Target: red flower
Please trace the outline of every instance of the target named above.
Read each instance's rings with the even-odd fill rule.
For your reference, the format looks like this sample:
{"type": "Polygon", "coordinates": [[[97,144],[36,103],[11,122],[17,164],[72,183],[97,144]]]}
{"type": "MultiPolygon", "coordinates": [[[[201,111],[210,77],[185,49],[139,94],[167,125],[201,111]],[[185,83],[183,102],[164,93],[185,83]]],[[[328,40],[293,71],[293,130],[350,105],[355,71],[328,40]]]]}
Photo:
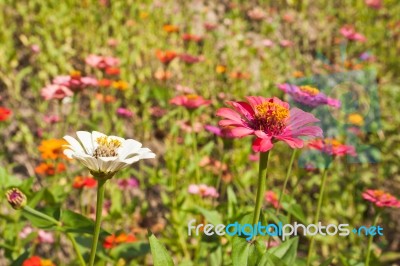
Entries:
{"type": "Polygon", "coordinates": [[[22,265],[25,266],[41,266],[41,258],[37,256],[34,256],[24,261],[22,265]]]}
{"type": "Polygon", "coordinates": [[[4,107],[0,107],[0,121],[4,121],[7,120],[12,113],[13,112],[9,109],[4,107]]]}
{"type": "Polygon", "coordinates": [[[400,208],[400,201],[395,197],[389,193],[387,193],[381,190],[367,190],[361,195],[364,199],[373,203],[378,207],[391,207],[400,208]]]}
{"type": "Polygon", "coordinates": [[[157,58],[161,61],[160,62],[164,64],[164,65],[168,65],[177,55],[174,51],[165,51],[157,50],[156,53],[157,58]]]}
{"type": "Polygon", "coordinates": [[[106,79],[102,79],[98,81],[98,86],[103,87],[110,87],[112,83],[112,80],[106,79]]]}
{"type": "Polygon", "coordinates": [[[204,60],[204,57],[202,56],[195,56],[188,54],[182,54],[180,55],[179,56],[180,60],[188,64],[194,64],[200,62],[204,60]]]}
{"type": "Polygon", "coordinates": [[[182,40],[186,42],[192,41],[198,43],[202,41],[203,40],[203,36],[202,38],[201,36],[187,33],[184,33],[182,36],[182,40]]]}
{"type": "Polygon", "coordinates": [[[210,104],[211,102],[211,100],[206,100],[201,96],[194,94],[190,94],[188,95],[184,95],[178,96],[170,100],[170,103],[175,105],[182,106],[183,106],[189,109],[195,109],[201,106],[206,106],[210,104]]]}
{"type": "Polygon", "coordinates": [[[278,197],[276,193],[270,190],[265,193],[265,199],[266,201],[274,206],[274,208],[278,208],[279,204],[278,201],[278,197]]]}
{"type": "Polygon", "coordinates": [[[97,182],[94,178],[88,177],[76,176],[74,179],[73,185],[72,185],[73,187],[78,189],[87,188],[92,188],[96,187],[97,183],[97,182]]]}
{"type": "Polygon", "coordinates": [[[49,176],[57,174],[55,173],[60,173],[65,171],[66,169],[65,165],[62,163],[58,163],[57,166],[57,170],[55,167],[52,163],[41,163],[40,165],[35,168],[35,173],[39,174],[40,175],[47,175],[49,176]]]}
{"type": "Polygon", "coordinates": [[[115,67],[109,67],[107,68],[106,68],[105,72],[107,73],[105,74],[112,75],[119,75],[120,73],[120,69],[115,67]]]}
{"type": "Polygon", "coordinates": [[[280,140],[285,142],[292,148],[303,148],[303,140],[298,137],[303,136],[309,136],[311,137],[322,136],[322,128],[311,124],[320,121],[312,115],[297,108],[289,109],[289,104],[277,98],[267,98],[259,96],[250,96],[246,98],[248,102],[240,102],[230,101],[226,102],[234,109],[226,108],[220,108],[216,115],[225,118],[219,122],[219,126],[227,128],[232,136],[239,138],[250,135],[255,135],[256,139],[253,143],[253,150],[256,152],[265,152],[273,148],[272,140],[280,140]]]}
{"type": "Polygon", "coordinates": [[[308,145],[311,149],[319,150],[320,151],[333,156],[339,156],[337,157],[348,155],[352,156],[356,156],[357,154],[354,147],[349,145],[345,145],[334,139],[327,138],[325,139],[319,139],[311,141],[308,145]]]}

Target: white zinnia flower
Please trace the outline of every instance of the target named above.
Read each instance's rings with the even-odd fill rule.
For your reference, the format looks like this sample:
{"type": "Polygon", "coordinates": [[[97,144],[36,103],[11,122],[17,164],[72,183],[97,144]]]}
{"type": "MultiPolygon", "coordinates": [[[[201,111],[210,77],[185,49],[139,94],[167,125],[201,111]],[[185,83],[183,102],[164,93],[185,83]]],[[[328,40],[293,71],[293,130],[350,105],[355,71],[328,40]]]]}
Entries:
{"type": "Polygon", "coordinates": [[[155,154],[148,148],[141,148],[142,144],[136,140],[123,138],[115,136],[108,136],[102,133],[95,131],[91,133],[86,131],[79,131],[75,133],[80,141],[68,135],[63,138],[70,144],[65,146],[64,154],[68,157],[76,159],[88,168],[95,177],[103,176],[110,179],[116,172],[142,159],[155,158],[155,154]]]}

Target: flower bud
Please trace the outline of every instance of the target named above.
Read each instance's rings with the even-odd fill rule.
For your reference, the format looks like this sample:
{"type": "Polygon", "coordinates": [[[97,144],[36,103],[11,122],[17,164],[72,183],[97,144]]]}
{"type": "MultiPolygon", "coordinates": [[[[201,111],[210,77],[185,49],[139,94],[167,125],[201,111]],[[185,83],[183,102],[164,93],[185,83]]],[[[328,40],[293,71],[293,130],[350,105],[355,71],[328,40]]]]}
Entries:
{"type": "Polygon", "coordinates": [[[26,205],[27,201],[27,199],[24,193],[18,189],[17,188],[13,188],[9,190],[6,193],[7,200],[12,207],[13,208],[17,210],[22,208],[26,205]]]}

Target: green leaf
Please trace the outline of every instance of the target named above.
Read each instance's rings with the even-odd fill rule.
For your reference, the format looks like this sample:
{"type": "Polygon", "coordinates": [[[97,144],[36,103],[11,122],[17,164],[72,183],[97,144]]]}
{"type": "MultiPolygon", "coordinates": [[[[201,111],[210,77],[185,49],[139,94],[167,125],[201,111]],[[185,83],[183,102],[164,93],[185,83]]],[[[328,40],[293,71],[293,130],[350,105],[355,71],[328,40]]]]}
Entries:
{"type": "MultiPolygon", "coordinates": [[[[63,224],[63,228],[66,232],[77,233],[82,233],[93,234],[94,230],[94,222],[90,219],[78,213],[69,210],[65,210],[64,212],[63,210],[61,217],[61,221],[63,224]]],[[[101,230],[101,236],[108,235],[108,233],[103,230],[101,230]]]]}
{"type": "MultiPolygon", "coordinates": [[[[50,230],[48,229],[54,229],[58,226],[53,222],[41,217],[32,214],[24,210],[22,210],[22,215],[32,223],[32,225],[38,228],[50,230]]],[[[40,211],[52,217],[57,220],[59,219],[59,214],[60,210],[58,209],[50,208],[52,209],[47,209],[40,211]]]]}
{"type": "Polygon", "coordinates": [[[198,206],[196,206],[196,210],[202,214],[206,219],[209,223],[216,225],[218,224],[222,224],[222,220],[221,216],[218,212],[214,210],[210,211],[202,207],[198,206]]]}
{"type": "Polygon", "coordinates": [[[332,262],[334,258],[332,255],[331,257],[326,260],[319,265],[322,266],[327,266],[331,265],[332,262]]]}
{"type": "Polygon", "coordinates": [[[265,253],[259,262],[259,265],[266,266],[288,266],[285,262],[276,256],[272,254],[266,253],[266,255],[265,253]]]}
{"type": "Polygon", "coordinates": [[[232,246],[232,265],[235,266],[247,266],[248,256],[249,256],[250,244],[243,238],[238,237],[234,237],[233,239],[232,246]]]}
{"type": "Polygon", "coordinates": [[[149,238],[149,239],[151,250],[154,266],[172,266],[175,264],[174,263],[171,257],[166,249],[156,237],[152,234],[149,238]]]}
{"type": "Polygon", "coordinates": [[[137,242],[135,243],[127,243],[119,245],[111,250],[110,254],[114,259],[123,258],[129,260],[146,255],[150,250],[150,245],[147,243],[141,242],[137,242]]]}
{"type": "Polygon", "coordinates": [[[280,259],[288,265],[293,265],[297,255],[297,250],[299,238],[295,236],[295,238],[290,239],[280,244],[279,246],[271,248],[268,252],[269,253],[274,255],[278,258],[280,259]]]}

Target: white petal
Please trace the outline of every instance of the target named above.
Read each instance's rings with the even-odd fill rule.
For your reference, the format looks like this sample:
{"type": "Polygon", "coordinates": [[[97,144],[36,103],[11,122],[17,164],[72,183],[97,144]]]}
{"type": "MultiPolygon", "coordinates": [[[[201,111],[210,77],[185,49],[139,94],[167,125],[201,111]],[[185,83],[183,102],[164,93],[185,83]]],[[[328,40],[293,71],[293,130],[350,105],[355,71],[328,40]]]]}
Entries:
{"type": "Polygon", "coordinates": [[[120,170],[129,166],[131,164],[125,164],[127,163],[118,160],[114,162],[109,170],[109,172],[116,172],[120,170]]]}
{"type": "Polygon", "coordinates": [[[130,164],[132,164],[140,160],[140,159],[139,155],[136,155],[136,156],[126,159],[125,159],[121,161],[129,165],[130,164]]]}
{"type": "Polygon", "coordinates": [[[93,171],[98,172],[99,170],[99,165],[97,159],[91,156],[89,156],[85,154],[74,154],[73,158],[74,157],[75,158],[88,168],[93,171]]]}
{"type": "Polygon", "coordinates": [[[94,150],[93,148],[92,137],[90,132],[84,131],[77,131],[76,134],[77,135],[79,139],[82,144],[82,145],[86,151],[87,154],[92,155],[94,150]]]}
{"type": "Polygon", "coordinates": [[[117,152],[118,152],[119,158],[123,160],[123,159],[127,158],[130,154],[137,154],[137,152],[140,148],[142,145],[141,143],[137,141],[132,139],[127,139],[129,140],[124,141],[122,147],[119,148],[117,152]]]}
{"type": "Polygon", "coordinates": [[[106,173],[111,172],[110,168],[111,169],[113,165],[117,163],[117,157],[101,157],[97,158],[99,165],[99,171],[102,172],[106,173]]]}
{"type": "Polygon", "coordinates": [[[75,151],[77,152],[81,152],[84,153],[84,151],[80,143],[74,138],[70,136],[67,135],[63,137],[70,145],[70,148],[75,151]]]}
{"type": "Polygon", "coordinates": [[[66,155],[69,159],[73,159],[73,156],[75,153],[76,152],[70,149],[65,149],[64,151],[64,155],[66,155]]]}
{"type": "Polygon", "coordinates": [[[151,159],[156,157],[157,156],[153,153],[152,152],[148,153],[140,154],[139,157],[141,159],[151,159]]]}

